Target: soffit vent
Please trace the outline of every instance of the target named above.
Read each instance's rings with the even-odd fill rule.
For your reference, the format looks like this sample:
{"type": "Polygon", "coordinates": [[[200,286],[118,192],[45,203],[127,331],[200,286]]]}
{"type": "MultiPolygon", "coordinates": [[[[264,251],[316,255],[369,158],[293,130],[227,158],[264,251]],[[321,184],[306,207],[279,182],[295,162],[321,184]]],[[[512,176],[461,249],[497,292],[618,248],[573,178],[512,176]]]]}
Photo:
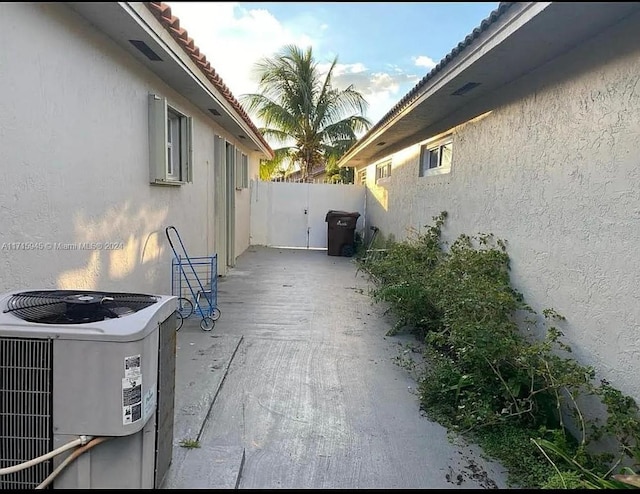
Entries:
{"type": "Polygon", "coordinates": [[[129,42],[148,58],[152,61],[162,61],[159,55],[156,54],[144,41],[138,40],[129,40],[129,42]]]}
{"type": "Polygon", "coordinates": [[[460,96],[466,94],[481,84],[482,83],[474,82],[469,82],[462,86],[452,93],[452,95],[456,96],[460,96]]]}

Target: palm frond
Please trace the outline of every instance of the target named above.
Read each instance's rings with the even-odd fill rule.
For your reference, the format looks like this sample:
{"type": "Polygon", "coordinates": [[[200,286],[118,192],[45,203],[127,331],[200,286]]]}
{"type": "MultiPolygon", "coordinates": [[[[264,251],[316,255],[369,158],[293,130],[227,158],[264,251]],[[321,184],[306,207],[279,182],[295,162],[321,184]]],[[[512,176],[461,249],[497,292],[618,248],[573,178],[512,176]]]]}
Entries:
{"type": "Polygon", "coordinates": [[[281,144],[292,144],[288,158],[298,163],[305,179],[305,171],[326,165],[329,159],[333,161],[354,143],[358,133],[370,129],[371,123],[362,115],[368,106],[364,97],[351,86],[344,90],[338,90],[332,86],[332,76],[337,63],[337,56],[332,62],[327,72],[320,75],[311,47],[304,49],[294,45],[285,45],[274,56],[261,59],[254,67],[258,82],[258,93],[242,95],[241,100],[246,106],[248,112],[252,113],[263,121],[264,127],[261,131],[266,138],[281,144]]]}

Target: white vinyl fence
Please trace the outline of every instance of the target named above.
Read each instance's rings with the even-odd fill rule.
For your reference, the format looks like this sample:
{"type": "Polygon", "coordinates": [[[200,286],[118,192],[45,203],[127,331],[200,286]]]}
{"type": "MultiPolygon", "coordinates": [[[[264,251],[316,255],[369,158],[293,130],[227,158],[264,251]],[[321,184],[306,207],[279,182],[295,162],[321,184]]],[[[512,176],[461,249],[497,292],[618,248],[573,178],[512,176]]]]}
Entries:
{"type": "Polygon", "coordinates": [[[302,183],[251,181],[251,244],[278,247],[317,249],[327,249],[327,225],[325,218],[328,210],[336,210],[361,213],[356,226],[356,232],[363,229],[365,210],[365,185],[349,184],[302,183]]]}

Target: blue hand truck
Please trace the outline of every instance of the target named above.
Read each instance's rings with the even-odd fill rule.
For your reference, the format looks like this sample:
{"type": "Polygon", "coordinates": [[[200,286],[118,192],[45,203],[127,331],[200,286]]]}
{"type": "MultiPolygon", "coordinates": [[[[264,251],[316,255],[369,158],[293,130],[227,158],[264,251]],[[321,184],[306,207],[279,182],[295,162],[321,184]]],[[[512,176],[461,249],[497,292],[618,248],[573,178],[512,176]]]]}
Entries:
{"type": "Polygon", "coordinates": [[[178,297],[178,303],[177,312],[178,320],[177,331],[181,328],[184,320],[197,312],[201,318],[200,328],[204,331],[211,331],[222,313],[217,306],[217,254],[210,256],[189,257],[177,229],[173,226],[168,226],[165,230],[166,236],[174,254],[172,261],[172,295],[178,297]],[[172,236],[178,241],[180,252],[176,249],[172,236]]]}

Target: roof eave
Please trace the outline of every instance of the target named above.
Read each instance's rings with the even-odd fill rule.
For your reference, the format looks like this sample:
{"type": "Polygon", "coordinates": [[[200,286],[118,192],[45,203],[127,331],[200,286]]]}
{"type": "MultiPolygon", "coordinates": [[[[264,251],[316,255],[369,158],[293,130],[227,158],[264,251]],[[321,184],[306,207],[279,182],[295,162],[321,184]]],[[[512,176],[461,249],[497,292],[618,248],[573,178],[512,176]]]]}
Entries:
{"type": "Polygon", "coordinates": [[[499,7],[493,12],[469,35],[465,38],[466,44],[462,41],[442,60],[406,95],[361,138],[356,143],[338,162],[339,167],[363,165],[359,156],[397,124],[412,112],[441,87],[463,72],[465,68],[476,62],[488,51],[494,46],[501,42],[530,19],[549,6],[553,2],[502,2],[499,7]],[[503,15],[509,9],[509,15],[506,20],[503,15]]]}
{"type": "Polygon", "coordinates": [[[268,159],[273,158],[274,152],[250,118],[228,88],[203,55],[184,29],[180,28],[178,19],[171,15],[169,6],[158,2],[67,2],[68,6],[108,36],[156,75],[196,106],[206,115],[239,140],[244,140],[248,146],[268,159]],[[129,42],[133,39],[142,41],[162,59],[159,61],[150,60],[129,42]]]}
{"type": "Polygon", "coordinates": [[[532,72],[541,77],[552,66],[551,62],[604,32],[612,26],[640,12],[640,2],[582,2],[578,5],[567,2],[516,2],[501,5],[502,12],[498,17],[485,19],[482,26],[474,31],[472,39],[458,50],[454,50],[390,111],[341,158],[339,166],[360,167],[441,134],[492,110],[510,100],[518,93],[535,90],[535,82],[530,82],[532,72]]]}
{"type": "MultiPolygon", "coordinates": [[[[236,124],[242,128],[251,140],[267,158],[273,159],[274,155],[273,151],[244,109],[203,54],[195,44],[194,40],[189,37],[187,31],[180,27],[179,19],[171,14],[170,6],[162,2],[142,2],[148,11],[152,13],[155,17],[180,47],[183,53],[187,55],[196,66],[197,72],[213,85],[215,89],[220,96],[228,114],[234,118],[236,124]]],[[[217,96],[215,100],[221,100],[217,96]]],[[[136,4],[138,2],[130,2],[136,4]]]]}

